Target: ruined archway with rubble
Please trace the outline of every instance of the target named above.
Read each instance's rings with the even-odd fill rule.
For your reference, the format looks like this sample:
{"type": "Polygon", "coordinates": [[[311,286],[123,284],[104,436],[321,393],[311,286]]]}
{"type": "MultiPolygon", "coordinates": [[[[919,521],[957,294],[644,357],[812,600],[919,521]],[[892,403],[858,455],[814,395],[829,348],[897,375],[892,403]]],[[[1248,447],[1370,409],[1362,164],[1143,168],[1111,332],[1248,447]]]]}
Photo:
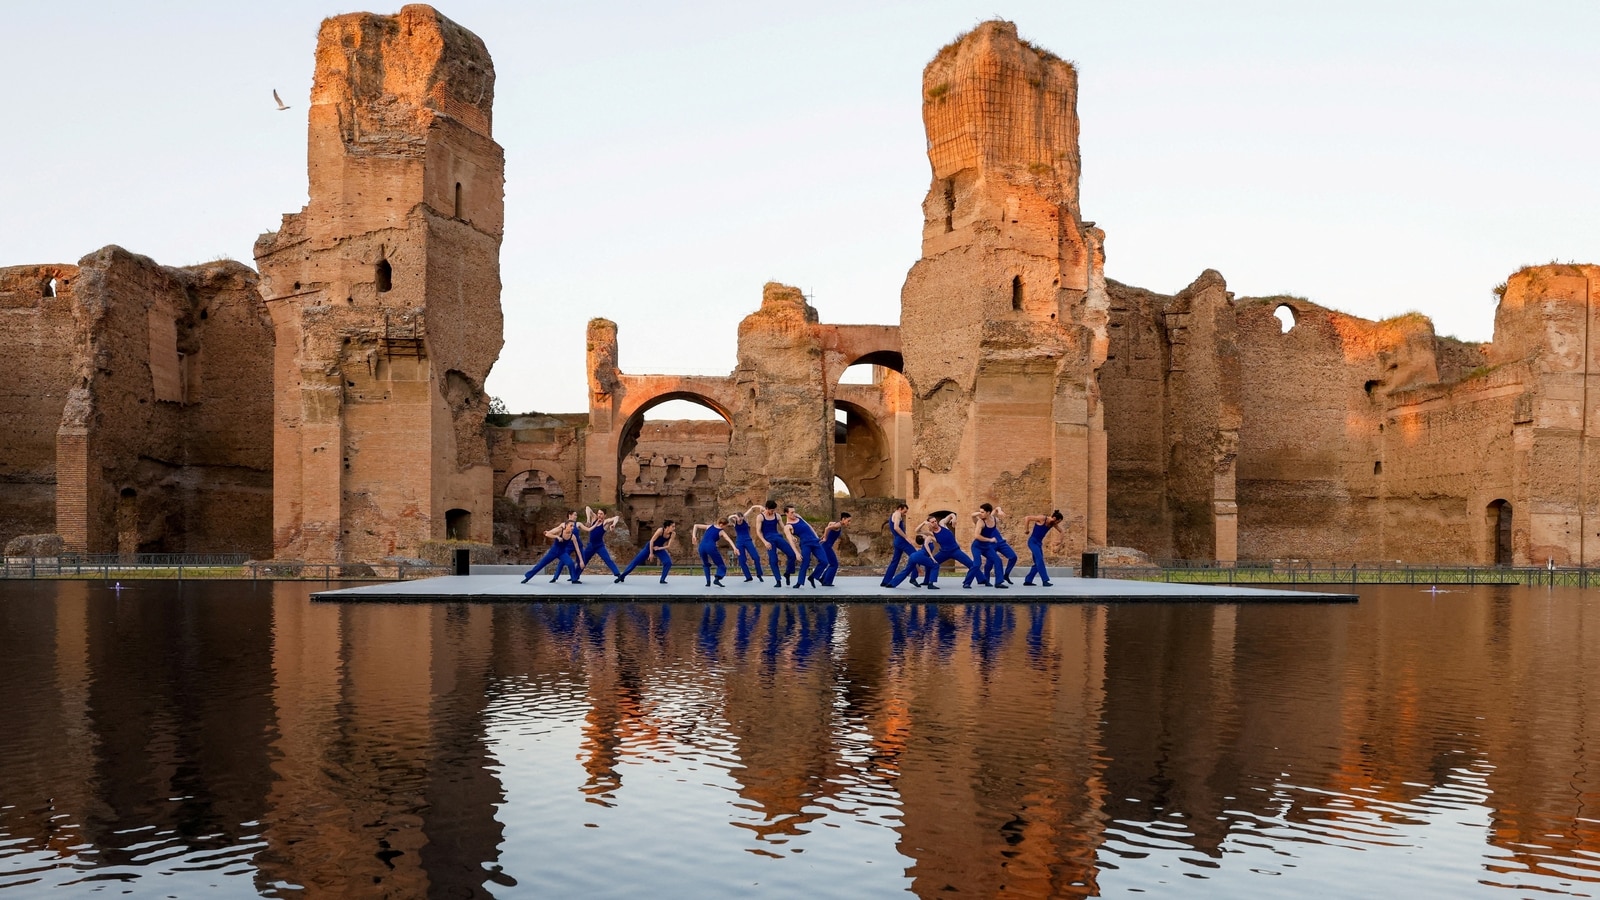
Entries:
{"type": "Polygon", "coordinates": [[[617,509],[637,541],[668,519],[681,523],[708,522],[729,511],[717,509],[718,491],[725,473],[732,418],[720,400],[694,391],[667,390],[638,404],[620,429],[617,447],[617,509]],[[651,416],[656,409],[669,408],[674,401],[687,402],[715,414],[716,418],[674,418],[651,416]]]}

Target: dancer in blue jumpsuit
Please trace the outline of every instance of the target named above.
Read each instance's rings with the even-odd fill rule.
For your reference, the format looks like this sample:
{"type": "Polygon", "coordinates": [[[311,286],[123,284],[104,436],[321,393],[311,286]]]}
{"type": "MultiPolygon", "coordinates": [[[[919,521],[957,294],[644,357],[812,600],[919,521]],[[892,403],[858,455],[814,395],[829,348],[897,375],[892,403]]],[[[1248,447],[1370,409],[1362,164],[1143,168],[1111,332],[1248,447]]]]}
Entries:
{"type": "Polygon", "coordinates": [[[892,578],[885,586],[893,588],[898,587],[900,583],[910,577],[915,585],[935,590],[939,589],[935,583],[937,567],[932,552],[936,545],[932,538],[925,538],[920,532],[915,537],[924,543],[919,547],[914,547],[907,559],[905,568],[892,578]],[[917,585],[913,573],[919,568],[923,570],[924,580],[922,584],[917,585]]]}
{"type": "Polygon", "coordinates": [[[774,577],[774,587],[781,587],[792,578],[796,570],[796,558],[793,548],[781,532],[776,502],[768,500],[764,507],[752,506],[745,516],[755,513],[760,516],[759,532],[768,552],[769,566],[774,577]],[[777,559],[780,552],[786,559],[782,580],[779,577],[779,567],[777,559]]]}
{"type": "Polygon", "coordinates": [[[822,548],[824,559],[822,570],[816,576],[816,581],[825,586],[833,586],[840,564],[835,547],[838,539],[849,525],[852,517],[849,511],[841,514],[838,521],[828,523],[825,527],[822,548]]]}
{"type": "Polygon", "coordinates": [[[715,524],[705,525],[697,524],[693,526],[693,536],[699,538],[697,548],[703,567],[707,586],[723,587],[722,580],[727,572],[726,564],[718,546],[721,541],[727,540],[730,546],[735,549],[731,538],[725,530],[729,519],[722,517],[715,524]],[[714,564],[717,572],[714,577],[711,571],[714,564]]]}
{"type": "Polygon", "coordinates": [[[929,576],[929,583],[936,582],[940,566],[946,561],[953,560],[967,567],[970,577],[976,564],[962,550],[953,530],[949,527],[955,519],[953,512],[941,521],[937,516],[929,515],[924,534],[931,536],[936,543],[938,549],[932,554],[935,565],[929,576]]]}
{"type": "MultiPolygon", "coordinates": [[[[963,583],[963,588],[971,588],[974,579],[987,586],[991,583],[989,576],[983,573],[987,571],[993,572],[1001,569],[1001,564],[995,550],[995,530],[992,517],[993,509],[991,504],[983,503],[979,512],[973,514],[975,533],[971,546],[975,563],[968,571],[963,583]]],[[[1006,587],[1003,583],[995,582],[994,586],[1000,588],[1006,587]]]]}
{"type": "Polygon", "coordinates": [[[996,556],[1005,562],[1003,573],[989,572],[991,580],[997,584],[1002,583],[1009,585],[1014,583],[1011,578],[1012,572],[1018,561],[1018,555],[1008,542],[1003,531],[1004,522],[1006,515],[1003,508],[996,507],[991,517],[993,522],[995,543],[994,548],[996,556]]]}
{"type": "Polygon", "coordinates": [[[637,567],[650,559],[657,559],[662,565],[660,583],[665,584],[672,565],[672,559],[666,549],[675,535],[675,525],[673,520],[666,520],[663,525],[654,532],[644,548],[640,550],[630,563],[614,581],[620,584],[637,567]]]}
{"type": "MultiPolygon", "coordinates": [[[[905,531],[905,518],[909,507],[903,502],[896,507],[887,524],[892,536],[893,544],[893,555],[881,582],[881,586],[889,587],[899,583],[895,578],[897,569],[902,559],[916,552],[916,548],[905,531]]],[[[911,579],[914,586],[919,585],[914,574],[911,579]]]]}
{"type": "Polygon", "coordinates": [[[744,516],[737,514],[729,516],[729,521],[734,525],[736,556],[746,582],[751,581],[750,563],[755,566],[754,580],[764,581],[759,554],[755,546],[749,523],[744,516]]]}
{"type": "Polygon", "coordinates": [[[552,562],[556,564],[555,574],[552,583],[560,578],[563,569],[571,569],[571,582],[579,583],[577,566],[572,558],[578,551],[574,528],[576,519],[576,512],[569,509],[566,520],[544,533],[553,540],[551,547],[525,575],[521,582],[525,584],[552,562]]]}
{"type": "Polygon", "coordinates": [[[606,518],[604,509],[594,510],[586,507],[587,524],[577,523],[576,527],[587,535],[578,564],[580,572],[586,569],[587,563],[597,556],[603,562],[614,577],[620,577],[620,573],[605,544],[605,537],[609,529],[614,528],[620,520],[620,515],[606,518]]]}
{"type": "Polygon", "coordinates": [[[1059,530],[1064,516],[1059,510],[1055,510],[1049,516],[1033,515],[1025,517],[1024,523],[1032,527],[1027,543],[1034,563],[1025,576],[1024,585],[1031,586],[1036,575],[1040,578],[1042,585],[1047,587],[1051,586],[1043,549],[1043,540],[1052,529],[1059,530]]]}
{"type": "Polygon", "coordinates": [[[823,568],[825,560],[821,543],[813,527],[796,512],[794,506],[786,506],[784,512],[789,532],[795,537],[800,549],[800,561],[798,574],[792,587],[798,589],[809,580],[812,586],[816,586],[817,574],[814,570],[808,578],[808,574],[814,562],[818,571],[823,568]]]}

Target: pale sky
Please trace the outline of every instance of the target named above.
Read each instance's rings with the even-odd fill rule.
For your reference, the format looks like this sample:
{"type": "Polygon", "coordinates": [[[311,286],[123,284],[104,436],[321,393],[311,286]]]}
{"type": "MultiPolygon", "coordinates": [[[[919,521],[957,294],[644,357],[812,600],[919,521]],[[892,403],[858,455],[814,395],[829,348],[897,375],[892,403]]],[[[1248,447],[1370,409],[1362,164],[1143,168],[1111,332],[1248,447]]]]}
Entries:
{"type": "MultiPolygon", "coordinates": [[[[1168,293],[1215,267],[1239,296],[1285,292],[1373,319],[1420,309],[1445,333],[1476,341],[1492,337],[1493,287],[1523,263],[1600,261],[1600,1],[1586,0],[1297,3],[1184,0],[929,0],[871,3],[502,3],[462,0],[438,8],[485,39],[498,70],[495,137],[506,149],[506,229],[502,255],[507,344],[487,386],[516,412],[585,410],[584,322],[600,314],[619,322],[621,366],[629,372],[726,372],[735,362],[735,329],[770,278],[803,287],[827,322],[897,322],[902,279],[919,254],[920,203],[930,177],[920,116],[920,70],[942,44],[987,17],[1011,18],[1024,37],[1079,63],[1084,216],[1106,229],[1109,277],[1168,293]]],[[[226,256],[250,262],[254,238],[305,203],[305,121],[318,21],[350,7],[307,2],[111,4],[1,0],[8,36],[0,67],[8,98],[0,160],[0,265],[73,261],[110,242],[176,266],[226,256]],[[274,111],[273,87],[294,109],[274,111]]]]}

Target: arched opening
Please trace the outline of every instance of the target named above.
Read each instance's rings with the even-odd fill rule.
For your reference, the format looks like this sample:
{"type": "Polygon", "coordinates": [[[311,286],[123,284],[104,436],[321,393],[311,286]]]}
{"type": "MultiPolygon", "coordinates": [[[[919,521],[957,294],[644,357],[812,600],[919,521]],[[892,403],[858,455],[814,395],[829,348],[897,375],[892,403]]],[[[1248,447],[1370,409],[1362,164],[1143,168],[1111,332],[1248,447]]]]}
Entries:
{"type": "Polygon", "coordinates": [[[1018,276],[1014,276],[1011,283],[1011,305],[1013,311],[1019,311],[1023,310],[1024,291],[1022,279],[1018,276]]]}
{"type": "Polygon", "coordinates": [[[1274,316],[1279,320],[1282,333],[1286,333],[1292,330],[1296,325],[1298,320],[1297,315],[1293,308],[1287,304],[1281,304],[1274,311],[1274,316]]]}
{"type": "Polygon", "coordinates": [[[845,499],[850,498],[851,494],[847,485],[842,479],[836,476],[834,479],[833,492],[834,499],[845,499]]]}
{"type": "Polygon", "coordinates": [[[1510,503],[1502,499],[1497,499],[1488,504],[1486,511],[1486,520],[1489,538],[1488,542],[1489,560],[1493,566],[1514,566],[1513,533],[1513,511],[1510,503]]]}
{"type": "Polygon", "coordinates": [[[375,268],[374,279],[377,291],[381,293],[389,292],[392,288],[392,267],[388,259],[380,259],[375,268]]]}
{"type": "Polygon", "coordinates": [[[466,541],[471,539],[471,514],[468,510],[457,508],[445,511],[446,540],[466,541]]]}
{"type": "Polygon", "coordinates": [[[842,415],[842,421],[836,421],[833,467],[836,477],[836,494],[841,485],[847,497],[895,497],[895,469],[890,442],[879,424],[868,410],[851,402],[835,398],[836,415],[842,415]]]}
{"type": "Polygon", "coordinates": [[[57,294],[57,279],[52,276],[45,284],[43,288],[43,298],[54,298],[57,294]]]}
{"type": "Polygon", "coordinates": [[[636,541],[646,539],[655,525],[668,519],[690,524],[709,522],[731,510],[716,510],[716,500],[723,477],[732,425],[727,413],[706,396],[676,391],[653,399],[634,412],[622,429],[618,450],[618,509],[636,541]]]}

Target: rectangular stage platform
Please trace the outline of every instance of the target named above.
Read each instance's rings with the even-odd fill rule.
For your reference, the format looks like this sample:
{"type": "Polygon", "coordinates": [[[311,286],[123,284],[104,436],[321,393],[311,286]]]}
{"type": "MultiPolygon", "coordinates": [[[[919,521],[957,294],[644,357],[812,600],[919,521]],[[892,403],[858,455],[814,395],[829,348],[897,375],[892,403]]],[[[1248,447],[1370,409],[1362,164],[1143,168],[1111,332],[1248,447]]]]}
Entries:
{"type": "Polygon", "coordinates": [[[1110,579],[1086,579],[1053,576],[1052,587],[1028,587],[1019,582],[1004,590],[977,585],[963,590],[960,577],[941,576],[938,590],[913,588],[909,581],[894,589],[881,587],[877,577],[840,576],[833,587],[774,588],[770,580],[745,582],[739,574],[724,579],[725,587],[706,587],[702,574],[674,575],[663,585],[655,572],[637,572],[622,584],[615,584],[609,575],[591,574],[575,585],[564,580],[553,584],[544,574],[523,585],[519,574],[477,573],[465,576],[447,576],[317,592],[312,600],[327,602],[469,602],[474,603],[579,602],[726,602],[959,603],[982,602],[1029,603],[1184,602],[1241,603],[1347,603],[1359,600],[1355,594],[1180,584],[1110,579]]]}

